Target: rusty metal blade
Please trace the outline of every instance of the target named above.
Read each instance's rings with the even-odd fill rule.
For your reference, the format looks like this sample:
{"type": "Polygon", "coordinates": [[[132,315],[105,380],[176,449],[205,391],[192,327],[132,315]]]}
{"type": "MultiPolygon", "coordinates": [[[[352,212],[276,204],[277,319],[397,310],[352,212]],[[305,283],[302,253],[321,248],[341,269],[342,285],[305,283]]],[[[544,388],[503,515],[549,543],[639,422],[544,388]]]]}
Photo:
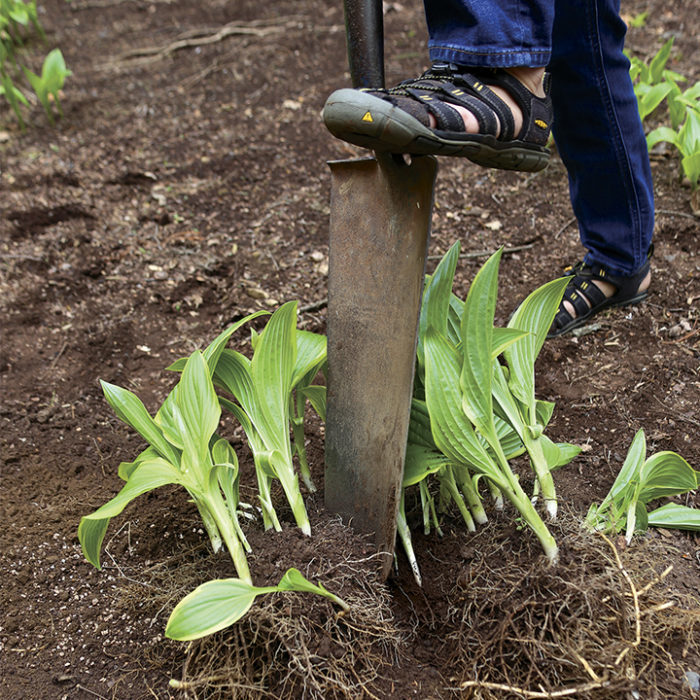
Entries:
{"type": "Polygon", "coordinates": [[[411,166],[389,154],[377,154],[377,158],[332,162],[328,316],[328,395],[327,399],[325,505],[361,533],[372,533],[382,559],[382,575],[388,576],[392,562],[411,401],[418,320],[424,274],[437,161],[431,157],[414,158],[411,166]]]}

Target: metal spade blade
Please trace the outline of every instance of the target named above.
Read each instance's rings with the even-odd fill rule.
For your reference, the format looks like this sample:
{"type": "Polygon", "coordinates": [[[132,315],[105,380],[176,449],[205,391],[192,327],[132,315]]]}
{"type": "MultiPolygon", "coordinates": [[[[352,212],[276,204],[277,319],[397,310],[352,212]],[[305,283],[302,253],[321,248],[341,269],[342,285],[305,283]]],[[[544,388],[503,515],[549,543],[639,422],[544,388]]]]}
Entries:
{"type": "Polygon", "coordinates": [[[376,158],[331,162],[331,185],[329,294],[327,319],[329,376],[327,402],[325,504],[359,532],[372,533],[382,559],[384,577],[391,569],[410,411],[418,323],[437,163],[433,157],[418,157],[409,166],[399,157],[379,153],[376,158]]]}

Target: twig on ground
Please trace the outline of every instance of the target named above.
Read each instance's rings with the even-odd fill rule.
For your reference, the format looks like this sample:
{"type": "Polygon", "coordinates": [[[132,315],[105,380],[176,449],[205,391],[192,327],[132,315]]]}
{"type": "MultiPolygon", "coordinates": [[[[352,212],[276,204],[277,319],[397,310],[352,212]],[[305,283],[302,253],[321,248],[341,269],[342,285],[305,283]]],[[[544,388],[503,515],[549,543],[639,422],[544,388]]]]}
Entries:
{"type": "MultiPolygon", "coordinates": [[[[488,257],[492,255],[494,251],[492,250],[484,250],[465,253],[459,255],[459,259],[466,259],[488,257]]],[[[506,255],[515,253],[530,249],[534,247],[536,240],[528,243],[521,245],[503,249],[503,255],[506,255]]],[[[426,259],[431,260],[441,259],[443,255],[429,255],[426,259]]]]}
{"type": "Polygon", "coordinates": [[[163,59],[175,52],[183,49],[218,43],[231,36],[251,36],[259,38],[286,31],[299,22],[300,17],[291,17],[275,24],[256,21],[248,23],[231,22],[212,32],[204,34],[204,30],[198,30],[166,45],[137,48],[122,54],[113,62],[108,63],[101,68],[105,69],[111,68],[116,64],[134,61],[140,63],[147,63],[163,59]]]}
{"type": "Polygon", "coordinates": [[[299,307],[298,313],[306,313],[316,311],[326,307],[328,303],[328,299],[327,298],[299,307]]]}
{"type": "Polygon", "coordinates": [[[145,3],[141,0],[87,0],[84,2],[77,3],[73,2],[69,5],[71,12],[79,11],[89,9],[102,9],[117,6],[125,2],[133,2],[136,4],[144,5],[167,4],[173,4],[176,0],[147,0],[145,3]]]}
{"type": "Polygon", "coordinates": [[[658,209],[654,211],[658,215],[674,216],[678,217],[687,218],[694,220],[698,218],[698,216],[694,214],[690,213],[671,210],[658,209]]]}
{"type": "Polygon", "coordinates": [[[576,222],[576,217],[573,217],[567,221],[554,235],[554,239],[558,239],[561,234],[570,226],[576,222]]]}

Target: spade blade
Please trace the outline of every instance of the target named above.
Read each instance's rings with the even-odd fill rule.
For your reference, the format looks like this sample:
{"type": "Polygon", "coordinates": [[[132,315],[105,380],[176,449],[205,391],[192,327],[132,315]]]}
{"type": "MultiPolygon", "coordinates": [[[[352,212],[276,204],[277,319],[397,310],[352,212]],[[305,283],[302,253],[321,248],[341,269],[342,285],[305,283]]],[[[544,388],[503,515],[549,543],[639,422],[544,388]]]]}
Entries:
{"type": "Polygon", "coordinates": [[[328,509],[338,514],[357,531],[372,535],[381,557],[383,575],[388,576],[392,564],[398,509],[410,411],[418,322],[423,283],[437,161],[431,157],[415,157],[410,165],[401,158],[381,153],[374,158],[331,162],[331,192],[328,321],[328,387],[326,433],[325,503],[328,509]]]}

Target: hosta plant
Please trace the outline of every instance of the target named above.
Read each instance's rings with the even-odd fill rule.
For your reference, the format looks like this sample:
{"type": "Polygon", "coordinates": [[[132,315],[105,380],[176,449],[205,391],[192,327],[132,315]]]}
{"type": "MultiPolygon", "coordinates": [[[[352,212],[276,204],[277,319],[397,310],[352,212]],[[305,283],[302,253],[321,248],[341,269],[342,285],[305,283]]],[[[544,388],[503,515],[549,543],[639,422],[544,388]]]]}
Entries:
{"type": "Polygon", "coordinates": [[[682,90],[679,84],[686,82],[686,78],[678,73],[666,68],[674,41],[672,37],[661,48],[648,64],[636,57],[631,57],[630,75],[632,79],[641,119],[644,120],[665,101],[667,105],[670,125],[664,124],[656,128],[647,135],[647,146],[649,150],[661,142],[669,143],[676,148],[681,158],[680,167],[682,176],[686,177],[692,188],[697,189],[700,178],[700,82],[696,82],[692,87],[682,90]]]}
{"type": "Polygon", "coordinates": [[[91,514],[81,519],[78,534],[86,558],[99,569],[101,545],[110,521],[138,496],[164,485],[179,484],[188,491],[199,511],[215,550],[219,548],[222,539],[230,554],[239,577],[251,583],[242,534],[237,519],[238,497],[238,460],[230,444],[215,434],[222,412],[211,380],[211,371],[203,354],[196,350],[186,362],[181,378],[153,418],[141,401],[130,391],[106,382],[101,383],[108,402],[119,418],[137,431],[150,444],[134,462],[120,464],[119,475],[127,482],[115,497],[91,514]]]}
{"type": "Polygon", "coordinates": [[[647,531],[648,526],[700,530],[700,510],[690,508],[674,503],[669,503],[647,513],[647,506],[650,502],[696,490],[699,486],[700,473],[691,467],[688,462],[675,452],[667,451],[659,452],[647,458],[646,438],[643,430],[639,430],[632,442],[622,467],[606,498],[599,504],[592,504],[586,518],[586,525],[593,530],[607,532],[619,532],[624,529],[629,544],[635,532],[647,531]]]}
{"type": "MultiPolygon", "coordinates": [[[[233,333],[244,324],[267,312],[261,311],[245,317],[222,333],[202,352],[196,351],[169,368],[181,372],[181,377],[153,418],[139,399],[130,391],[106,382],[101,384],[108,402],[119,418],[138,432],[149,444],[134,461],[120,464],[119,475],[126,483],[116,496],[94,512],[81,519],[78,534],[85,557],[99,569],[102,543],[111,519],[119,514],[138,496],[163,485],[178,484],[186,489],[197,507],[215,551],[226,545],[238,577],[211,581],[201,585],[181,601],[172,612],[166,628],[166,636],[179,640],[196,639],[231,625],[246,613],[260,594],[289,591],[311,592],[325,596],[347,611],[347,604],[322,586],[307,581],[296,568],[289,569],[276,586],[257,587],[253,584],[246,557],[250,548],[239,522],[239,468],[237,456],[229,442],[217,435],[223,400],[215,392],[214,379],[228,388],[226,368],[230,351],[225,346],[233,333]]],[[[257,425],[262,425],[268,441],[285,433],[289,442],[289,417],[292,405],[303,411],[303,402],[293,401],[288,384],[297,387],[320,409],[325,403],[324,387],[314,387],[312,381],[325,359],[325,338],[302,333],[296,336],[296,302],[274,313],[262,334],[252,333],[258,358],[250,362],[258,369],[249,368],[254,378],[246,387],[245,404],[267,403],[267,409],[258,408],[257,425]],[[290,381],[280,381],[289,374],[292,366],[290,381]]]]}
{"type": "Polygon", "coordinates": [[[25,126],[21,107],[29,107],[30,103],[23,85],[23,77],[28,81],[45,112],[50,123],[54,124],[54,106],[59,116],[62,115],[58,92],[62,89],[66,78],[72,73],[67,68],[60,49],[54,49],[45,57],[40,74],[36,74],[21,63],[18,53],[24,42],[24,35],[31,24],[43,40],[45,36],[37,15],[36,3],[19,0],[0,0],[0,94],[4,96],[22,128],[25,126]]]}
{"type": "Polygon", "coordinates": [[[58,93],[63,89],[66,77],[71,76],[71,71],[67,69],[63,55],[59,49],[53,49],[46,57],[42,66],[41,74],[37,75],[24,66],[23,71],[38,98],[51,125],[55,123],[53,109],[54,105],[59,116],[63,116],[58,93]]]}
{"type": "MultiPolygon", "coordinates": [[[[312,381],[326,361],[326,340],[324,336],[297,329],[297,302],[288,302],[276,310],[261,333],[252,335],[252,358],[231,349],[223,349],[212,368],[214,383],[234,398],[220,397],[221,405],[233,414],[243,427],[253,454],[258,484],[258,495],[266,528],[282,529],[271,496],[271,486],[274,478],[280,482],[297,524],[305,534],[310,534],[310,526],[293,459],[295,451],[299,456],[302,477],[312,491],[313,487],[305,458],[303,426],[303,412],[307,396],[315,404],[323,406],[325,388],[312,385],[312,381]],[[290,440],[290,425],[293,429],[296,446],[290,440]]],[[[177,371],[183,366],[181,359],[169,368],[177,371]]]]}
{"type": "Polygon", "coordinates": [[[677,100],[674,104],[680,104],[686,116],[677,130],[667,126],[658,127],[647,136],[647,143],[649,150],[661,142],[668,142],[676,148],[681,157],[680,164],[682,175],[686,177],[692,188],[697,189],[700,182],[700,83],[690,90],[691,99],[682,98],[682,102],[677,100]]]}
{"type": "Polygon", "coordinates": [[[677,83],[686,80],[683,76],[666,68],[667,63],[670,57],[674,41],[673,36],[661,48],[648,63],[634,56],[630,56],[630,73],[641,119],[643,122],[662,103],[673,90],[677,83]]]}
{"type": "MultiPolygon", "coordinates": [[[[404,485],[419,484],[425,529],[435,520],[430,493],[424,481],[434,474],[439,483],[441,500],[455,502],[469,529],[486,519],[479,492],[479,483],[484,479],[495,496],[509,500],[538,537],[550,561],[556,561],[558,550],[555,542],[510,465],[510,459],[527,452],[550,518],[556,516],[556,495],[550,471],[573,458],[579,448],[555,444],[542,433],[552,414],[553,405],[535,399],[534,365],[559,304],[566,280],[556,280],[538,289],[523,302],[505,328],[494,328],[500,251],[493,255],[477,274],[463,303],[451,292],[459,251],[458,242],[448,251],[426,284],[420,321],[417,368],[404,485]]],[[[416,573],[404,511],[400,508],[399,531],[416,573]]]]}

